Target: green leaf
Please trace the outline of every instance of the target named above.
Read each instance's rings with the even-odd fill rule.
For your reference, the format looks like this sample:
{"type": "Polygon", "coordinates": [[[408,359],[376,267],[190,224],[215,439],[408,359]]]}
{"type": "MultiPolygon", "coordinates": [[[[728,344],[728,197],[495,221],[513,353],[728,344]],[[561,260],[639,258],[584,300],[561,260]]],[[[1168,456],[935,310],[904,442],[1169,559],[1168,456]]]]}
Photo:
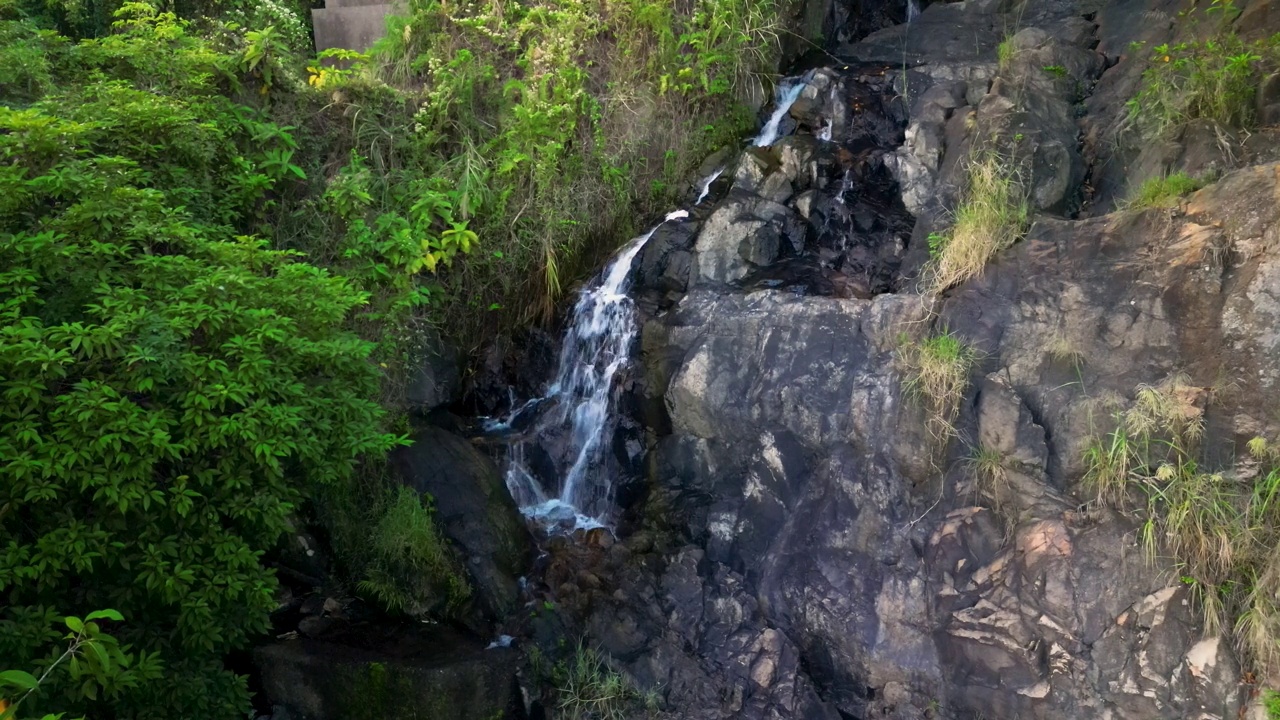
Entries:
{"type": "Polygon", "coordinates": [[[32,675],[26,672],[18,670],[9,670],[0,672],[0,684],[16,687],[22,690],[32,690],[39,686],[39,681],[32,675]]]}
{"type": "Polygon", "coordinates": [[[81,619],[73,616],[68,616],[64,618],[65,625],[72,631],[76,633],[82,633],[86,630],[81,619]]]}

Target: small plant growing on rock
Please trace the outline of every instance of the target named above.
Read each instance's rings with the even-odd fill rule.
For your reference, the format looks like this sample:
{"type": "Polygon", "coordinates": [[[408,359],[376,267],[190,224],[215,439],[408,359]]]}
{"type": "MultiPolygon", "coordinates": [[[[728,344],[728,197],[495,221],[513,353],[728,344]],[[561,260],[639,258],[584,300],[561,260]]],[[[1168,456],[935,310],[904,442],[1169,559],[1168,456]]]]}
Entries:
{"type": "Polygon", "coordinates": [[[997,52],[998,68],[1002,71],[1007,71],[1009,68],[1016,51],[1013,44],[1013,36],[1009,35],[997,46],[997,52]]]}
{"type": "Polygon", "coordinates": [[[922,404],[928,416],[926,423],[931,435],[943,445],[955,434],[955,422],[958,416],[960,403],[968,386],[969,376],[975,357],[974,352],[953,333],[945,331],[921,341],[904,341],[900,348],[899,358],[903,366],[903,387],[906,394],[922,404]]]}
{"type": "Polygon", "coordinates": [[[954,212],[955,221],[949,233],[939,241],[930,238],[932,261],[927,271],[927,281],[932,291],[939,292],[980,274],[992,257],[1011,246],[1024,234],[1029,223],[1030,209],[1026,194],[1012,167],[1012,163],[993,151],[986,151],[970,162],[966,189],[961,202],[954,212]]]}
{"type": "Polygon", "coordinates": [[[1254,97],[1265,57],[1273,54],[1268,47],[1258,43],[1247,43],[1234,34],[1229,33],[1205,41],[1158,45],[1152,49],[1149,69],[1143,74],[1143,84],[1138,94],[1128,102],[1125,127],[1138,129],[1145,137],[1166,136],[1192,120],[1205,119],[1227,128],[1248,128],[1254,121],[1254,97]]]}
{"type": "Polygon", "coordinates": [[[1203,187],[1207,183],[1204,179],[1190,176],[1183,172],[1177,172],[1169,175],[1151,178],[1144,182],[1123,205],[1124,210],[1142,210],[1152,208],[1171,208],[1176,206],[1182,197],[1203,187]]]}

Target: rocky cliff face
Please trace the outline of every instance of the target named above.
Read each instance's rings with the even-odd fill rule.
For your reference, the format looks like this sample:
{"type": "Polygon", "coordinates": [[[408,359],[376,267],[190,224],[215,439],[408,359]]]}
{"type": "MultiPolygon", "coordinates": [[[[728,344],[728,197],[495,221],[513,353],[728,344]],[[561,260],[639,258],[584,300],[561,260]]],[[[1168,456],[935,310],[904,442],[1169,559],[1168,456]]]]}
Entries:
{"type": "Polygon", "coordinates": [[[1269,163],[1257,140],[1232,152],[1191,130],[1158,148],[1119,141],[1113,131],[1142,71],[1129,43],[1169,38],[1178,4],[1161,0],[973,0],[927,6],[917,22],[880,31],[839,50],[844,63],[817,72],[791,114],[801,134],[745,154],[692,219],[659,232],[641,258],[644,377],[634,377],[634,398],[649,426],[648,477],[633,493],[622,542],[590,554],[588,580],[565,571],[549,585],[599,645],[643,687],[658,687],[672,718],[1237,718],[1250,700],[1230,639],[1200,627],[1200,613],[1170,563],[1141,557],[1134,520],[1093,504],[1082,485],[1084,448],[1139,386],[1183,374],[1206,421],[1205,445],[1227,465],[1249,438],[1280,431],[1280,164],[1269,163]],[[987,137],[1021,165],[1036,215],[1027,236],[973,279],[938,296],[915,293],[929,233],[943,225],[955,203],[963,159],[987,137]],[[978,350],[951,441],[944,445],[928,432],[922,407],[904,393],[899,339],[946,328],[978,350]],[[1116,212],[1116,200],[1137,181],[1171,170],[1210,167],[1226,174],[1173,209],[1116,212]],[[1006,485],[995,497],[978,491],[968,457],[979,445],[1001,454],[1006,485]],[[1012,61],[997,62],[997,45],[1007,41],[1012,61]],[[814,140],[829,125],[831,142],[814,140]]]}

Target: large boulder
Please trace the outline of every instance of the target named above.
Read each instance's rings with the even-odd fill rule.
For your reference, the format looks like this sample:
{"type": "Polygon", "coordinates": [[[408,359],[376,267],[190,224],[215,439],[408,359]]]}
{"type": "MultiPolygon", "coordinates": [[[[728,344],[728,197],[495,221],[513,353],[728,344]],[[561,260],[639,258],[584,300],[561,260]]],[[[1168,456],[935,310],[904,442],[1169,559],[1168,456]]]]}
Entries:
{"type": "Polygon", "coordinates": [[[438,526],[445,536],[460,550],[475,591],[472,596],[491,617],[500,618],[515,608],[518,592],[518,579],[526,570],[531,555],[532,543],[525,524],[493,462],[465,439],[438,427],[418,427],[411,435],[412,445],[396,449],[392,461],[403,483],[430,497],[438,526]]]}

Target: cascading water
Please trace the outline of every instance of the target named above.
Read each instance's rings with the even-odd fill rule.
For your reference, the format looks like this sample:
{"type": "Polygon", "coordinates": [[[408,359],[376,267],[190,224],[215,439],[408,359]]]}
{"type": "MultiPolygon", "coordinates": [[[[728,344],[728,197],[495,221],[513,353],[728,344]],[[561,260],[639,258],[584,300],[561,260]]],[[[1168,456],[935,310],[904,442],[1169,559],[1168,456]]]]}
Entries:
{"type": "MultiPolygon", "coordinates": [[[[629,296],[634,260],[662,224],[688,217],[688,211],[676,210],[648,232],[630,241],[604,270],[599,283],[584,290],[575,305],[569,327],[562,344],[556,377],[543,397],[530,400],[513,411],[506,420],[488,423],[489,432],[517,435],[508,445],[505,474],[507,488],[524,514],[542,524],[587,529],[604,526],[611,520],[614,479],[604,466],[606,441],[618,426],[612,409],[615,376],[627,364],[638,329],[634,303],[629,296]],[[555,495],[549,493],[532,468],[531,455],[534,443],[555,445],[558,449],[547,453],[559,484],[555,495]]],[[[779,138],[782,119],[803,90],[806,78],[785,78],[777,88],[777,106],[752,144],[769,147],[779,138]]],[[[705,199],[713,182],[726,170],[722,168],[702,180],[695,205],[705,199]]]]}
{"type": "MultiPolygon", "coordinates": [[[[575,528],[598,527],[608,521],[612,499],[612,480],[607,472],[589,476],[601,459],[602,442],[616,426],[610,410],[615,376],[628,360],[637,329],[634,304],[628,295],[634,259],[661,224],[629,242],[605,270],[600,284],[583,291],[574,307],[571,323],[563,341],[557,374],[545,396],[523,404],[506,422],[491,424],[490,430],[505,430],[517,425],[524,413],[539,412],[532,429],[534,438],[563,434],[568,451],[556,466],[561,482],[557,496],[548,497],[526,462],[527,441],[517,441],[510,444],[505,480],[510,492],[525,514],[547,524],[573,521],[575,528]],[[552,403],[551,409],[541,410],[542,404],[552,403]]],[[[669,214],[662,223],[689,216],[681,209],[669,214]]]]}
{"type": "Polygon", "coordinates": [[[919,15],[921,11],[919,3],[919,0],[908,0],[907,5],[907,22],[910,23],[914,21],[919,15]]]}
{"type": "Polygon", "coordinates": [[[700,191],[695,201],[694,205],[700,205],[706,198],[709,195],[711,186],[724,172],[725,168],[721,167],[701,180],[699,185],[700,191]]]}
{"type": "Polygon", "coordinates": [[[780,81],[776,89],[776,105],[775,109],[757,137],[753,141],[753,145],[759,147],[769,147],[779,139],[781,122],[806,86],[807,77],[800,77],[786,78],[780,81]]]}

